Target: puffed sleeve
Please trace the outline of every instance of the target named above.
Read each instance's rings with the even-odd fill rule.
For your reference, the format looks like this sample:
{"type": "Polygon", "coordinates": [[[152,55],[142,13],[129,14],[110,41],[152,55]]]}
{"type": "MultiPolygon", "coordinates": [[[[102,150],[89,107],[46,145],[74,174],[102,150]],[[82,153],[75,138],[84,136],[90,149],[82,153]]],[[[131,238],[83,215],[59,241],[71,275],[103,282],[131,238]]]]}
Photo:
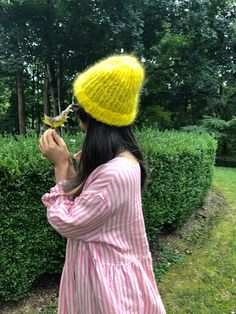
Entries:
{"type": "Polygon", "coordinates": [[[96,191],[92,186],[84,191],[77,197],[73,199],[69,196],[63,195],[62,184],[60,183],[52,188],[50,192],[45,194],[42,198],[42,201],[47,208],[47,217],[49,222],[56,231],[66,238],[73,238],[87,240],[96,239],[100,229],[108,217],[111,213],[111,207],[108,200],[106,186],[96,191]]]}

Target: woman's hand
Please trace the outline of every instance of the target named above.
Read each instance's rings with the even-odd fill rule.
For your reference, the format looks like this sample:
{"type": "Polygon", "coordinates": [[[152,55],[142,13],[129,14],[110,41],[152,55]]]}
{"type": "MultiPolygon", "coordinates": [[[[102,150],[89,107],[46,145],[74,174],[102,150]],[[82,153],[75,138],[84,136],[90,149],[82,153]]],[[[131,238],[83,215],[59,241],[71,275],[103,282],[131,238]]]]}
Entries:
{"type": "Polygon", "coordinates": [[[39,147],[43,155],[55,165],[55,175],[57,184],[60,181],[68,179],[76,175],[70,156],[69,152],[66,145],[64,141],[54,130],[50,129],[44,133],[39,142],[39,147]]]}
{"type": "Polygon", "coordinates": [[[80,151],[74,154],[73,156],[75,159],[75,160],[79,161],[82,153],[82,150],[80,150],[80,151]]]}
{"type": "Polygon", "coordinates": [[[64,141],[54,130],[50,129],[46,131],[45,131],[39,142],[39,147],[43,155],[44,156],[49,160],[56,166],[58,166],[62,165],[66,163],[70,160],[70,155],[66,145],[64,141]]]}

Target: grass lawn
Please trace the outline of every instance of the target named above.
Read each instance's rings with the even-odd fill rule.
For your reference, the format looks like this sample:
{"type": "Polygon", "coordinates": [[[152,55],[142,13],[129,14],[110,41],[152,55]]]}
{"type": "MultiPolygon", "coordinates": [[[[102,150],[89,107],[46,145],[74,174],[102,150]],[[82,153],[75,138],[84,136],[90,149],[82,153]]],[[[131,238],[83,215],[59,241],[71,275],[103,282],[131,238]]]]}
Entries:
{"type": "Polygon", "coordinates": [[[228,203],[221,209],[225,213],[213,228],[208,238],[200,245],[193,244],[191,250],[192,254],[184,258],[183,261],[177,264],[168,272],[164,275],[158,285],[161,295],[166,307],[167,313],[176,314],[232,314],[236,313],[236,169],[216,167],[214,178],[214,188],[221,191],[228,203]]]}

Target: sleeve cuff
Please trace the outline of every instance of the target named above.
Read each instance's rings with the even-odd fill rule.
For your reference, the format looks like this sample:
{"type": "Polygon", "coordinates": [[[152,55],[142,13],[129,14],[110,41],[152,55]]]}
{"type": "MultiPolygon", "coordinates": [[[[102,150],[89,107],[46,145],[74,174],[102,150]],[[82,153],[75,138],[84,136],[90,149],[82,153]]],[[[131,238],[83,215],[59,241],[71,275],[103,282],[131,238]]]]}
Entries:
{"type": "Polygon", "coordinates": [[[59,182],[58,184],[51,188],[49,193],[47,193],[42,196],[42,200],[43,204],[47,207],[51,204],[51,202],[60,196],[67,197],[69,198],[69,196],[65,196],[63,193],[63,182],[59,182]]]}

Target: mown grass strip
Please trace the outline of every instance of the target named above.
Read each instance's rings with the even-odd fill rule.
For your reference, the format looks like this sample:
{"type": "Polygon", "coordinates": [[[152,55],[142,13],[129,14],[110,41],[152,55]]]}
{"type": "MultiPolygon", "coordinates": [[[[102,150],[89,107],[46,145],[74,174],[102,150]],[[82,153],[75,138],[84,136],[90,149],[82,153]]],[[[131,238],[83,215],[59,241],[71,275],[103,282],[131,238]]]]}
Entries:
{"type": "Polygon", "coordinates": [[[236,169],[226,168],[216,168],[214,179],[214,187],[218,189],[222,192],[228,203],[221,208],[224,214],[220,220],[213,228],[211,235],[205,241],[204,245],[192,247],[192,254],[186,257],[182,262],[175,265],[170,272],[166,273],[159,285],[159,289],[167,309],[167,313],[188,314],[228,314],[236,312],[236,287],[235,283],[236,279],[236,220],[235,216],[236,212],[236,169]]]}

